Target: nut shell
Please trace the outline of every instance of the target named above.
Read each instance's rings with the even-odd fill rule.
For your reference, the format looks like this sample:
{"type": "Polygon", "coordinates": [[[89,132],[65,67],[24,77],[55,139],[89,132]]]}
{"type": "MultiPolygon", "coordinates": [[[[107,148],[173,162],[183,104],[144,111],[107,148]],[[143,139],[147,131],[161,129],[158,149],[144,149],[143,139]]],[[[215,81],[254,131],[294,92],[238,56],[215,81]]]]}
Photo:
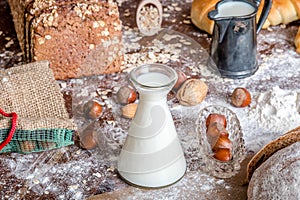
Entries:
{"type": "Polygon", "coordinates": [[[96,148],[98,144],[97,133],[94,129],[93,123],[92,125],[90,125],[85,129],[81,132],[80,137],[80,147],[84,149],[88,149],[88,150],[96,148]]]}
{"type": "Polygon", "coordinates": [[[54,142],[39,142],[39,143],[43,148],[43,149],[47,150],[45,149],[52,149],[56,147],[56,143],[54,142]]]}
{"type": "Polygon", "coordinates": [[[36,148],[36,144],[35,141],[20,141],[19,144],[22,151],[22,152],[27,153],[31,152],[36,148]]]}
{"type": "Polygon", "coordinates": [[[128,104],[121,108],[122,114],[122,116],[129,119],[133,118],[136,112],[136,111],[138,104],[134,103],[130,103],[132,104],[128,104]]]}
{"type": "Polygon", "coordinates": [[[185,73],[180,70],[176,70],[178,77],[177,81],[173,87],[172,90],[176,92],[177,90],[178,92],[178,90],[187,79],[187,77],[185,73]]]}
{"type": "Polygon", "coordinates": [[[221,135],[220,136],[215,144],[212,149],[214,152],[221,148],[228,149],[231,151],[233,146],[232,142],[227,136],[221,135]]]}
{"type": "Polygon", "coordinates": [[[85,115],[88,119],[96,119],[100,117],[102,113],[102,106],[96,101],[89,101],[84,105],[83,110],[83,111],[85,115]]]}
{"type": "Polygon", "coordinates": [[[223,125],[217,122],[215,122],[211,124],[210,125],[207,129],[206,135],[207,137],[207,139],[212,148],[215,146],[220,136],[224,136],[227,137],[229,136],[228,132],[223,125]]]}
{"type": "Polygon", "coordinates": [[[227,121],[225,116],[221,114],[216,113],[213,113],[209,114],[209,115],[206,120],[206,127],[207,127],[211,124],[215,122],[217,122],[221,124],[226,128],[227,124],[227,121]]]}
{"type": "Polygon", "coordinates": [[[239,87],[235,89],[232,94],[231,100],[232,104],[236,107],[245,107],[249,105],[250,105],[251,101],[251,96],[250,92],[245,88],[239,87]]]}
{"type": "Polygon", "coordinates": [[[218,150],[217,148],[217,152],[216,150],[213,157],[218,160],[223,161],[230,161],[232,157],[230,150],[230,149],[223,148],[219,148],[218,150]]]}
{"type": "Polygon", "coordinates": [[[206,96],[208,91],[208,87],[207,85],[204,81],[197,79],[190,79],[185,81],[178,91],[176,96],[179,101],[180,104],[186,106],[193,106],[198,104],[202,102],[206,96]]]}
{"type": "Polygon", "coordinates": [[[116,95],[118,103],[122,104],[123,105],[129,104],[135,102],[135,101],[137,98],[137,94],[135,90],[127,86],[122,86],[118,91],[116,95]]]}

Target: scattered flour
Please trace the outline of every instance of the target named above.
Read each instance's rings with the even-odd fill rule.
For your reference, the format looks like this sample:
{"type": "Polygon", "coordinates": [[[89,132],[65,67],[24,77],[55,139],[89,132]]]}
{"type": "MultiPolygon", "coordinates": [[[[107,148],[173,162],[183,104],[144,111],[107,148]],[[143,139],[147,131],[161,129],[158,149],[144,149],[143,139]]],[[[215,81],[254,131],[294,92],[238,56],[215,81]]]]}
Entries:
{"type": "MultiPolygon", "coordinates": [[[[222,79],[208,70],[204,62],[207,58],[207,53],[199,45],[195,47],[195,42],[190,39],[169,30],[160,34],[150,43],[145,42],[136,28],[131,29],[124,26],[124,41],[127,53],[125,56],[126,66],[125,70],[145,62],[157,62],[179,64],[193,75],[199,75],[209,86],[209,94],[203,103],[195,107],[186,108],[173,106],[171,110],[175,117],[175,121],[178,126],[178,132],[188,161],[188,171],[181,181],[169,187],[158,190],[150,190],[145,194],[141,190],[134,188],[135,194],[127,199],[139,199],[139,197],[149,197],[149,199],[203,199],[218,199],[215,194],[217,190],[224,190],[228,195],[226,199],[230,199],[231,191],[238,187],[227,182],[207,175],[198,170],[197,161],[197,155],[195,151],[197,143],[192,142],[197,139],[194,126],[195,119],[200,109],[211,104],[223,105],[234,111],[240,119],[247,148],[256,151],[269,141],[271,137],[282,134],[295,127],[300,125],[300,92],[289,89],[295,87],[291,84],[297,81],[300,73],[299,60],[293,49],[282,52],[280,44],[290,43],[285,35],[281,37],[275,32],[258,36],[259,44],[266,43],[266,46],[258,45],[259,51],[267,50],[275,43],[270,56],[261,59],[262,64],[256,74],[251,77],[240,80],[222,79]],[[237,86],[246,86],[251,92],[261,90],[265,88],[271,88],[270,90],[253,93],[253,101],[249,107],[240,109],[232,107],[228,101],[228,94],[237,86]],[[172,37],[171,33],[177,35],[172,37]],[[282,73],[283,69],[287,73],[282,73]]],[[[62,155],[58,155],[58,162],[54,153],[47,156],[44,152],[41,157],[34,155],[26,155],[19,157],[14,154],[10,157],[2,159],[2,166],[12,171],[17,178],[25,181],[26,185],[25,189],[38,194],[58,194],[57,199],[85,199],[94,189],[104,193],[128,186],[116,177],[116,173],[113,169],[116,160],[116,156],[125,138],[129,122],[120,118],[114,103],[113,115],[115,119],[115,125],[101,128],[107,138],[107,142],[94,151],[83,151],[73,147],[65,152],[62,148],[62,155]],[[63,191],[67,184],[69,191],[63,191]]],[[[88,96],[92,90],[96,90],[95,86],[81,86],[77,96],[88,96]]],[[[170,10],[178,8],[177,4],[172,4],[166,7],[170,10]]],[[[69,84],[85,85],[81,79],[69,84]]],[[[117,0],[118,4],[126,3],[126,0],[117,0]]],[[[187,0],[190,4],[193,0],[187,0]]],[[[170,21],[172,17],[165,19],[170,21]]],[[[118,83],[113,82],[114,86],[118,83]]],[[[100,78],[97,82],[101,82],[100,78]]]]}
{"type": "Polygon", "coordinates": [[[269,91],[264,92],[256,96],[252,105],[249,111],[249,119],[254,119],[259,122],[259,124],[263,129],[265,131],[269,131],[281,133],[284,133],[300,125],[300,94],[294,91],[280,89],[277,85],[269,91]]]}

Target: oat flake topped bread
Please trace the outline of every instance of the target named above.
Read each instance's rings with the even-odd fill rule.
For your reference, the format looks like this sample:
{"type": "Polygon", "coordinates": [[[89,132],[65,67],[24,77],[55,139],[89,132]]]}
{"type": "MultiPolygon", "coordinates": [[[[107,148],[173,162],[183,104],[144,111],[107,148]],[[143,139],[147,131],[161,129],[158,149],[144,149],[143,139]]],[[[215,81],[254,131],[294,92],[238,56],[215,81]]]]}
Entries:
{"type": "Polygon", "coordinates": [[[41,60],[49,60],[56,79],[61,79],[74,78],[93,75],[111,73],[120,71],[121,64],[123,57],[123,53],[121,25],[117,4],[111,0],[8,0],[13,17],[17,36],[26,62],[31,62],[41,60]]]}

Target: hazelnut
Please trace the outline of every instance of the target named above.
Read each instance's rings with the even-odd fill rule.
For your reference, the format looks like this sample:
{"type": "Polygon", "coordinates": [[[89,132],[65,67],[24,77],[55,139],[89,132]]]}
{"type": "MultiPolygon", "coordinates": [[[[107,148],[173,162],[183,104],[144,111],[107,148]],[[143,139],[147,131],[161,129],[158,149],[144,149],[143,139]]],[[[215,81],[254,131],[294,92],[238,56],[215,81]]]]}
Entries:
{"type": "Polygon", "coordinates": [[[41,143],[42,148],[45,150],[52,149],[56,147],[56,143],[54,142],[46,142],[42,141],[44,142],[39,142],[40,145],[41,143]]]}
{"type": "Polygon", "coordinates": [[[137,98],[137,94],[135,90],[127,86],[123,86],[118,90],[117,95],[116,93],[118,103],[123,104],[121,105],[129,104],[135,102],[135,101],[137,98]]]}
{"type": "Polygon", "coordinates": [[[176,70],[178,77],[177,81],[173,87],[172,90],[176,92],[187,79],[186,74],[180,70],[176,70]]]}
{"type": "Polygon", "coordinates": [[[136,111],[138,104],[134,103],[130,103],[132,104],[128,104],[123,107],[122,107],[121,111],[122,109],[122,116],[126,118],[130,118],[129,119],[133,118],[136,112],[136,111]]]}
{"type": "Polygon", "coordinates": [[[228,161],[232,159],[230,158],[232,158],[230,149],[224,148],[221,148],[217,149],[214,153],[213,157],[218,160],[223,161],[228,161]]]}
{"type": "Polygon", "coordinates": [[[206,96],[208,91],[208,87],[204,81],[197,79],[190,79],[185,81],[178,91],[176,96],[179,101],[180,104],[186,106],[193,106],[198,104],[202,102],[206,96]]]}
{"type": "Polygon", "coordinates": [[[227,137],[229,136],[228,132],[223,125],[217,122],[213,122],[215,123],[210,124],[208,128],[206,133],[207,139],[212,148],[215,146],[220,136],[224,136],[227,137]]]}
{"type": "Polygon", "coordinates": [[[214,152],[221,148],[226,149],[232,150],[232,142],[227,136],[221,135],[220,136],[216,142],[212,149],[214,152]]]}
{"type": "Polygon", "coordinates": [[[102,107],[99,102],[95,101],[90,101],[86,103],[83,108],[83,111],[85,115],[88,119],[96,119],[100,117],[102,112],[102,107]]]}
{"type": "Polygon", "coordinates": [[[215,122],[217,122],[221,124],[226,128],[227,124],[227,121],[225,116],[221,114],[213,113],[209,114],[209,115],[206,120],[206,127],[207,127],[211,124],[215,122]]]}
{"type": "Polygon", "coordinates": [[[98,144],[97,138],[97,134],[94,128],[93,124],[91,124],[85,129],[81,132],[80,137],[80,147],[84,149],[88,149],[88,150],[96,148],[96,147],[98,144]]]}
{"type": "Polygon", "coordinates": [[[27,153],[34,151],[34,150],[36,147],[36,145],[34,141],[20,141],[19,144],[22,152],[27,153]]]}
{"type": "Polygon", "coordinates": [[[248,90],[244,88],[240,87],[239,87],[235,89],[232,94],[231,101],[234,106],[239,107],[244,107],[248,106],[251,102],[251,96],[248,90]]]}

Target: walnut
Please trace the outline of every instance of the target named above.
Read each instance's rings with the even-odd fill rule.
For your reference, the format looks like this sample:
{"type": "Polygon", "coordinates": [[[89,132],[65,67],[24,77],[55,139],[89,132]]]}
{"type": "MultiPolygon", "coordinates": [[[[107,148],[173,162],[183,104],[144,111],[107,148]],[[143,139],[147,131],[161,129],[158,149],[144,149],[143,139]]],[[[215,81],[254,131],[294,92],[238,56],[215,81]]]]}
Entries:
{"type": "Polygon", "coordinates": [[[193,106],[198,104],[202,102],[206,96],[208,91],[208,87],[204,81],[197,79],[190,79],[186,81],[185,81],[178,91],[176,96],[179,101],[180,104],[186,106],[193,106]]]}

